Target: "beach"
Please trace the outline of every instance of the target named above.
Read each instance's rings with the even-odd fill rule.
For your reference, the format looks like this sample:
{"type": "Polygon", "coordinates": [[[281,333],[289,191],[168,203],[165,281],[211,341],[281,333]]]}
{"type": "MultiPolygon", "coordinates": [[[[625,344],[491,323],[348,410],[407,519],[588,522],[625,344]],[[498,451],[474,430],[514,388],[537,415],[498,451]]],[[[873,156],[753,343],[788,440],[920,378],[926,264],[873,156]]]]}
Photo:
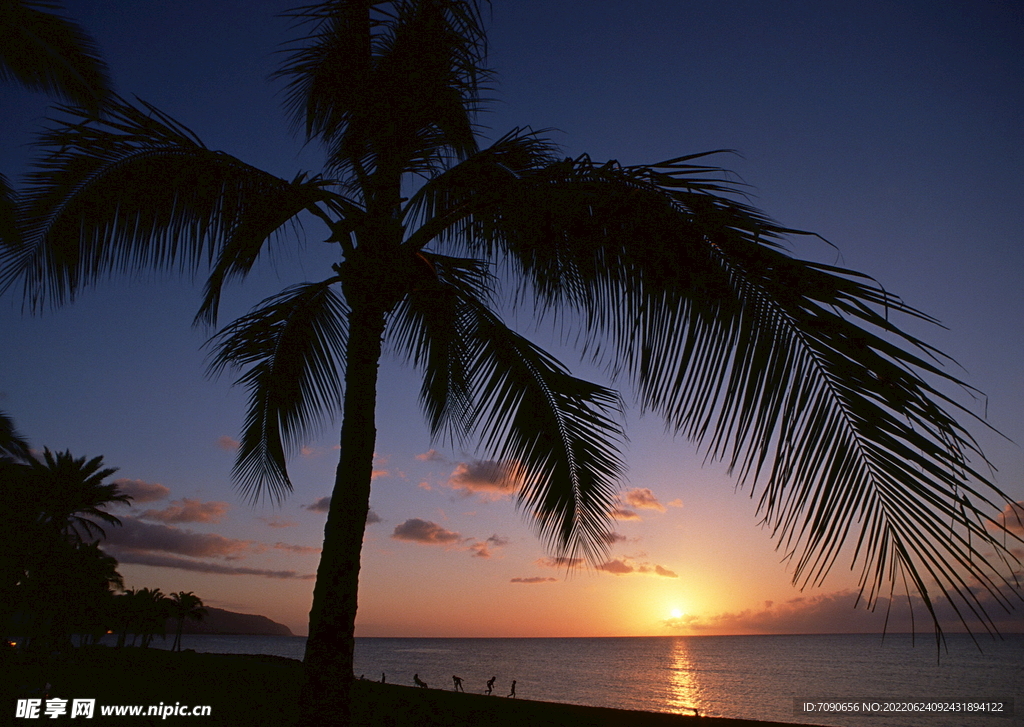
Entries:
{"type": "MultiPolygon", "coordinates": [[[[90,719],[62,714],[56,723],[81,721],[91,725],[126,724],[126,716],[101,715],[101,707],[157,707],[160,712],[172,711],[169,716],[143,716],[127,720],[132,724],[243,725],[285,727],[296,720],[303,665],[298,660],[266,655],[176,653],[158,649],[117,649],[98,647],[77,650],[65,658],[47,660],[19,654],[5,654],[2,671],[9,676],[1,688],[8,717],[15,717],[18,698],[57,699],[95,699],[95,715],[90,719]],[[198,707],[210,707],[208,716],[173,716],[198,707]],[[51,687],[43,693],[39,691],[48,682],[51,687]]],[[[711,727],[767,727],[784,723],[720,718],[709,718],[494,697],[356,680],[353,693],[354,719],[357,725],[431,726],[472,725],[551,727],[585,725],[597,727],[685,727],[699,724],[711,727]]],[[[323,724],[334,723],[334,715],[323,715],[323,724]]],[[[30,724],[30,720],[14,718],[13,723],[30,724]]]]}

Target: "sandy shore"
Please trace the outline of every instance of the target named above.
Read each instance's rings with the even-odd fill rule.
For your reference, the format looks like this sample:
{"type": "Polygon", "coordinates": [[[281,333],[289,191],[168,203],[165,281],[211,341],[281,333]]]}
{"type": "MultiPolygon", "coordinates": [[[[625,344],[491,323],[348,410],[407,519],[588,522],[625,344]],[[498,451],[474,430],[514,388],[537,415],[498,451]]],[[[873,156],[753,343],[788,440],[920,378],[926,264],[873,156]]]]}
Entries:
{"type": "MultiPolygon", "coordinates": [[[[5,714],[0,715],[0,723],[30,724],[34,721],[14,719],[17,699],[49,682],[49,697],[96,699],[96,716],[80,723],[94,725],[190,724],[199,727],[234,725],[285,727],[295,721],[302,663],[281,657],[167,652],[159,649],[126,649],[121,651],[101,647],[77,652],[73,658],[46,663],[7,655],[0,669],[5,675],[1,689],[5,714]],[[179,705],[187,706],[210,705],[209,717],[101,717],[99,705],[179,705]]],[[[449,727],[457,725],[499,727],[584,727],[769,727],[783,723],[684,716],[502,698],[358,681],[354,689],[355,718],[359,724],[376,727],[449,727]]],[[[62,714],[58,723],[79,723],[62,714]]],[[[331,715],[324,715],[323,725],[332,724],[331,715]]]]}

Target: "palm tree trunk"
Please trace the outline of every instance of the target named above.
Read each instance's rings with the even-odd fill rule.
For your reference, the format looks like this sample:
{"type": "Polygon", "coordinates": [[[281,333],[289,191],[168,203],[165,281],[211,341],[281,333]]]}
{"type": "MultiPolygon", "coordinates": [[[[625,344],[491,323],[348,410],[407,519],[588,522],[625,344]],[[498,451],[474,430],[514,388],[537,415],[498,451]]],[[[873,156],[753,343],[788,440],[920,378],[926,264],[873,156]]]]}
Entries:
{"type": "Polygon", "coordinates": [[[324,543],[314,591],[304,663],[304,681],[300,702],[300,725],[312,727],[328,720],[333,724],[349,724],[349,698],[353,674],[354,627],[357,606],[361,547],[368,512],[375,436],[376,387],[385,314],[379,305],[353,305],[349,321],[340,458],[325,531],[324,543]]]}

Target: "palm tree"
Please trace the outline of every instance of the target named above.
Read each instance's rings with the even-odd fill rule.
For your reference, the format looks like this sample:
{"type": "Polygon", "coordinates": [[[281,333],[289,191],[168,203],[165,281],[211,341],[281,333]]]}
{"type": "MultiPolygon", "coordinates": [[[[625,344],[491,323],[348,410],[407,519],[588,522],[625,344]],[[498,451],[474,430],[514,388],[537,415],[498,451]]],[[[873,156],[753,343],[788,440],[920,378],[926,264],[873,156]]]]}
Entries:
{"type": "Polygon", "coordinates": [[[370,492],[378,363],[385,340],[424,374],[420,399],[433,435],[473,440],[503,465],[541,536],[559,556],[601,558],[621,466],[620,398],[612,389],[574,377],[559,361],[505,325],[497,312],[501,300],[533,301],[538,315],[577,332],[583,351],[636,391],[638,403],[730,465],[740,482],[759,488],[761,514],[795,564],[794,582],[819,583],[851,541],[868,604],[900,582],[923,598],[934,620],[933,597],[937,592],[986,625],[985,593],[1009,606],[1003,566],[1014,557],[984,522],[1007,499],[975,466],[984,456],[953,414],[965,413],[940,387],[960,383],[940,367],[941,354],[891,322],[896,317],[932,321],[854,271],[792,258],[783,247],[784,237],[797,234],[746,204],[740,187],[701,153],[639,167],[563,156],[540,134],[519,128],[482,147],[474,123],[489,76],[478,0],[339,0],[297,8],[290,14],[304,34],[290,47],[278,77],[287,81],[287,108],[296,124],[325,149],[323,172],[282,179],[205,146],[188,128],[148,104],[117,100],[102,121],[68,108],[41,140],[46,150],[20,200],[24,240],[7,247],[0,262],[0,290],[17,282],[30,309],[62,304],[110,274],[148,268],[210,271],[196,322],[214,324],[224,284],[243,277],[303,218],[321,220],[338,259],[321,279],[291,286],[218,332],[211,371],[237,366],[250,397],[234,475],[243,494],[281,499],[290,489],[286,458],[324,420],[341,413],[341,450],[310,617],[303,707],[306,724],[346,703],[350,681],[361,545],[370,492]]]}
{"type": "Polygon", "coordinates": [[[132,497],[120,493],[117,484],[102,482],[116,472],[118,468],[104,468],[102,455],[87,461],[85,457],[75,458],[69,451],[53,453],[44,447],[43,459],[29,458],[27,476],[36,493],[40,518],[63,536],[75,542],[84,543],[95,537],[105,537],[106,533],[97,520],[109,525],[121,526],[121,521],[103,509],[112,504],[130,504],[132,497]]]}
{"type": "MultiPolygon", "coordinates": [[[[96,114],[112,93],[108,70],[93,41],[81,28],[69,19],[51,11],[61,9],[56,0],[0,0],[0,81],[13,81],[31,90],[44,91],[96,114]]],[[[17,230],[14,221],[14,192],[5,177],[0,173],[0,240],[14,240],[17,230]]]]}
{"type": "Polygon", "coordinates": [[[171,612],[176,621],[175,637],[171,649],[179,652],[181,648],[181,638],[185,620],[200,621],[209,613],[203,606],[203,601],[191,591],[170,594],[171,606],[171,612]]]}

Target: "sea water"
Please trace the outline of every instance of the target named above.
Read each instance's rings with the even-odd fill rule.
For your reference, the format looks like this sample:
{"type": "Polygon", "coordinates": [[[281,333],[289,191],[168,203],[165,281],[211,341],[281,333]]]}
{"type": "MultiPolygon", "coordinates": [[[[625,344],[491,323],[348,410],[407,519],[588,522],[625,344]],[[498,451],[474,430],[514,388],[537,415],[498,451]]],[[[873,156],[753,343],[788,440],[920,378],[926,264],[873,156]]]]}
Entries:
{"type": "MultiPolygon", "coordinates": [[[[414,673],[432,688],[453,689],[452,675],[461,676],[466,692],[484,693],[488,679],[496,677],[493,695],[506,698],[514,679],[518,698],[628,709],[714,716],[823,725],[877,727],[960,727],[1008,727],[1024,724],[1024,635],[1009,635],[997,640],[979,637],[977,646],[967,635],[949,635],[941,651],[929,636],[889,635],[864,635],[623,637],[619,638],[478,638],[456,639],[412,638],[357,638],[355,654],[355,675],[412,686],[414,673]],[[800,714],[795,706],[806,702],[890,706],[903,710],[919,704],[1004,703],[1003,716],[977,712],[901,712],[891,711],[800,714]]],[[[222,653],[264,653],[301,659],[306,639],[300,637],[184,635],[183,648],[222,653]]]]}

